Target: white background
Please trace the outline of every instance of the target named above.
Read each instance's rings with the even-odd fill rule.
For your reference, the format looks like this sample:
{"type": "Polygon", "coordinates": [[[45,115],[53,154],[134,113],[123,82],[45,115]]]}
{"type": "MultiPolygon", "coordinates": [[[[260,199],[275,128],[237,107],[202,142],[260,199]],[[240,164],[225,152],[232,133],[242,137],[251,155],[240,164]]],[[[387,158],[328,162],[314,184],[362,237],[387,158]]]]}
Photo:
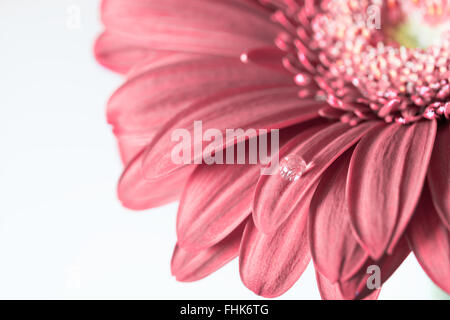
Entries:
{"type": "MultiPolygon", "coordinates": [[[[177,203],[145,212],[131,212],[121,207],[116,197],[115,188],[121,169],[114,138],[105,120],[105,105],[109,95],[121,84],[121,78],[97,65],[93,58],[92,48],[95,37],[102,29],[98,17],[98,2],[93,0],[0,0],[0,244],[0,298],[63,298],[210,299],[252,299],[257,297],[242,285],[239,278],[237,261],[232,262],[215,274],[200,282],[187,284],[177,282],[170,276],[170,259],[175,240],[175,219],[177,203]],[[75,4],[81,11],[81,28],[73,30],[67,28],[68,8],[75,4]]],[[[415,261],[412,255],[382,290],[381,298],[421,299],[443,297],[433,286],[415,261]]],[[[295,286],[282,299],[315,299],[320,298],[314,282],[314,271],[310,267],[295,286]]]]}

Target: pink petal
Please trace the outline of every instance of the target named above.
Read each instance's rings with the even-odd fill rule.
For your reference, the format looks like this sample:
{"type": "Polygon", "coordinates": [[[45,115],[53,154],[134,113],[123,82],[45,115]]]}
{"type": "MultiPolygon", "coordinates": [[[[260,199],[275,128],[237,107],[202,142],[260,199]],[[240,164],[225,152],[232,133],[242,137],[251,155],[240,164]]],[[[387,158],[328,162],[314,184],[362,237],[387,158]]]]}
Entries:
{"type": "Polygon", "coordinates": [[[156,132],[149,131],[146,136],[140,137],[137,135],[117,134],[116,136],[119,148],[120,155],[123,163],[126,167],[130,161],[134,159],[141,151],[143,151],[144,147],[148,145],[149,141],[155,136],[156,132]]]}
{"type": "Polygon", "coordinates": [[[448,123],[438,130],[438,131],[428,173],[428,179],[433,202],[436,209],[443,222],[450,231],[450,125],[448,123]]]}
{"type": "Polygon", "coordinates": [[[348,209],[345,199],[345,191],[348,169],[352,152],[349,150],[331,165],[327,170],[323,176],[312,200],[311,204],[309,220],[309,236],[312,256],[316,267],[322,275],[326,277],[333,283],[339,280],[343,281],[347,280],[356,274],[366,262],[368,255],[359,245],[354,236],[351,227],[348,215],[348,209]]]}
{"type": "Polygon", "coordinates": [[[425,188],[414,216],[407,230],[407,237],[417,259],[428,276],[443,290],[450,294],[450,232],[441,222],[432,201],[428,187],[425,188]]]}
{"type": "Polygon", "coordinates": [[[138,210],[142,210],[160,206],[171,202],[177,200],[180,196],[188,177],[195,167],[187,167],[184,171],[158,180],[150,181],[146,180],[142,174],[141,167],[143,153],[141,151],[134,159],[130,161],[123,173],[118,185],[118,196],[123,205],[129,209],[138,210]]]}
{"type": "Polygon", "coordinates": [[[422,121],[409,126],[396,124],[386,125],[380,130],[375,130],[366,135],[357,146],[351,160],[347,188],[347,196],[351,221],[360,243],[374,259],[379,259],[386,251],[390,252],[403,234],[408,223],[413,213],[422,189],[433,147],[436,131],[436,121],[422,121]]]}
{"type": "Polygon", "coordinates": [[[290,215],[292,216],[274,232],[270,234],[264,234],[257,229],[251,219],[249,221],[244,232],[239,256],[240,258],[240,274],[244,285],[257,294],[266,297],[275,297],[280,295],[287,291],[298,280],[310,261],[310,254],[306,227],[310,200],[315,188],[311,188],[309,194],[305,196],[300,209],[296,214],[290,215]]]}
{"type": "Polygon", "coordinates": [[[155,52],[166,53],[160,56],[156,59],[154,55],[150,55],[134,64],[127,74],[128,81],[139,76],[165,66],[175,65],[191,61],[191,62],[210,58],[209,56],[200,54],[179,52],[165,51],[152,51],[155,52]]]}
{"type": "Polygon", "coordinates": [[[151,59],[156,61],[170,54],[170,52],[164,51],[154,51],[140,44],[133,43],[132,39],[115,34],[111,32],[106,31],[100,35],[96,42],[94,50],[97,61],[102,65],[116,72],[124,74],[128,72],[136,63],[145,59],[151,59]]]}
{"type": "Polygon", "coordinates": [[[198,55],[180,54],[175,54],[162,59],[157,63],[152,60],[141,63],[131,71],[128,79],[125,84],[114,93],[108,104],[108,120],[114,127],[114,133],[118,136],[131,136],[135,139],[149,143],[152,136],[158,130],[174,115],[194,103],[223,90],[244,86],[274,84],[293,84],[292,79],[286,75],[252,65],[244,65],[238,59],[226,58],[207,58],[198,55]]]}
{"type": "Polygon", "coordinates": [[[229,1],[177,0],[146,0],[140,1],[118,0],[104,0],[102,4],[102,19],[107,29],[131,39],[136,43],[158,50],[182,51],[234,56],[238,57],[240,53],[247,49],[271,44],[280,28],[269,20],[269,12],[260,6],[248,1],[233,0],[229,1]]]}
{"type": "MultiPolygon", "coordinates": [[[[319,273],[321,272],[316,271],[316,278],[320,294],[323,300],[346,300],[342,293],[340,289],[339,283],[333,283],[324,276],[319,273]]],[[[376,290],[363,299],[365,300],[377,300],[380,292],[380,290],[376,290]]]]}
{"type": "MultiPolygon", "coordinates": [[[[233,230],[250,214],[255,186],[261,174],[261,165],[249,165],[249,152],[246,152],[246,165],[199,165],[189,179],[181,198],[177,218],[177,225],[178,245],[192,251],[202,249],[213,245],[221,240],[233,230]]],[[[313,128],[323,128],[324,124],[320,120],[306,123],[301,126],[296,126],[285,129],[280,132],[280,146],[285,143],[301,130],[309,131],[313,128]]],[[[247,151],[249,147],[248,141],[245,146],[247,151]]],[[[270,134],[268,141],[270,151],[270,134]]]]}
{"type": "Polygon", "coordinates": [[[280,161],[287,156],[298,156],[305,160],[311,167],[301,178],[296,181],[290,181],[279,174],[269,175],[261,177],[256,188],[253,209],[253,214],[255,223],[258,229],[265,233],[270,233],[283,223],[287,219],[291,213],[295,212],[302,201],[304,195],[309,189],[320,177],[325,170],[342,154],[353,145],[365,134],[379,124],[378,122],[367,122],[355,127],[351,127],[342,123],[337,123],[329,126],[311,137],[307,138],[301,135],[297,138],[295,138],[283,148],[280,153],[280,161]]]}
{"type": "Polygon", "coordinates": [[[172,273],[178,281],[189,282],[199,280],[213,273],[232,260],[238,255],[243,231],[246,223],[245,221],[223,240],[215,245],[206,249],[199,251],[188,251],[177,245],[175,248],[172,259],[171,266],[172,273]]]}
{"type": "Polygon", "coordinates": [[[202,137],[194,133],[194,121],[202,121],[202,132],[211,129],[220,130],[224,138],[219,141],[215,141],[215,149],[218,150],[251,138],[259,134],[261,129],[283,128],[294,124],[316,118],[318,108],[322,103],[312,99],[299,100],[296,94],[297,88],[289,85],[285,86],[275,85],[273,86],[260,86],[244,88],[223,92],[198,104],[192,105],[186,110],[173,117],[169,124],[160,131],[159,135],[152,142],[148,148],[143,167],[146,177],[153,179],[181,169],[184,165],[174,163],[171,158],[171,150],[181,142],[173,142],[171,135],[175,130],[182,128],[188,131],[192,140],[191,163],[197,163],[202,161],[202,153],[194,152],[197,148],[203,150],[210,144],[202,141],[202,137]],[[226,129],[241,129],[245,130],[254,129],[248,134],[238,134],[236,138],[232,137],[226,137],[226,129]]]}
{"type": "Polygon", "coordinates": [[[250,215],[254,187],[260,175],[260,167],[256,165],[199,165],[190,178],[180,201],[177,217],[177,225],[178,245],[191,251],[200,250],[211,246],[220,241],[239,225],[242,221],[250,215]]]}
{"type": "Polygon", "coordinates": [[[346,299],[362,299],[368,296],[378,289],[368,289],[367,282],[372,273],[368,273],[368,266],[378,266],[380,269],[380,275],[381,285],[383,285],[405,260],[411,251],[405,238],[401,238],[391,255],[387,254],[377,261],[375,261],[369,258],[366,263],[361,269],[360,272],[350,279],[345,281],[339,282],[340,291],[346,299]]]}

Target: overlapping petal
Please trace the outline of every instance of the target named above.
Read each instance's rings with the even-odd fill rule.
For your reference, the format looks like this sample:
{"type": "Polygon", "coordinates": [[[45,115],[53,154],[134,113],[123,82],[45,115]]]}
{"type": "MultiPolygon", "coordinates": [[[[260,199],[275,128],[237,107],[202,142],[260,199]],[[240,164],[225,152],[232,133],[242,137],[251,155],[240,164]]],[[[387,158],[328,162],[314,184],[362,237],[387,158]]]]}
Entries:
{"type": "MultiPolygon", "coordinates": [[[[331,282],[329,279],[321,274],[316,269],[316,279],[320,294],[323,300],[329,300],[347,300],[342,293],[340,288],[340,284],[331,282]]],[[[376,300],[380,294],[380,290],[375,290],[363,299],[365,300],[376,300]]]]}
{"type": "Polygon", "coordinates": [[[261,129],[278,129],[309,120],[317,117],[317,108],[323,103],[312,99],[300,101],[297,97],[297,89],[289,85],[282,86],[278,85],[249,87],[223,92],[188,108],[174,117],[151,143],[147,149],[146,157],[143,164],[145,175],[150,179],[160,177],[184,168],[185,164],[176,164],[171,159],[171,150],[181,142],[172,140],[172,133],[177,129],[184,129],[189,132],[189,136],[193,138],[190,155],[191,163],[201,162],[203,152],[211,143],[202,140],[201,132],[205,132],[210,129],[219,130],[224,138],[218,141],[214,141],[214,149],[220,150],[227,146],[247,140],[260,134],[261,129]],[[200,135],[194,131],[196,121],[201,121],[200,135]],[[234,130],[234,135],[226,134],[227,129],[234,130]]]}
{"type": "Polygon", "coordinates": [[[103,22],[108,30],[132,40],[136,44],[156,50],[164,50],[203,53],[232,56],[238,57],[246,49],[272,44],[274,38],[279,30],[279,27],[271,22],[268,11],[251,1],[232,0],[228,1],[182,0],[166,0],[162,1],[142,0],[135,1],[123,0],[103,0],[101,9],[103,22]]]}
{"type": "Polygon", "coordinates": [[[447,226],[448,230],[450,230],[450,124],[448,123],[441,127],[438,131],[429,168],[428,176],[428,180],[433,201],[435,207],[444,224],[447,226]]]}
{"type": "Polygon", "coordinates": [[[255,224],[259,230],[266,233],[270,233],[283,223],[292,213],[296,211],[305,194],[310,188],[320,177],[325,170],[341,155],[352,146],[365,134],[379,125],[379,122],[367,122],[355,127],[351,127],[342,123],[331,124],[325,129],[305,140],[302,136],[298,139],[294,139],[280,151],[280,159],[290,155],[300,156],[311,168],[299,179],[295,181],[291,181],[278,174],[261,177],[256,187],[254,203],[253,207],[255,224]]]}
{"type": "Polygon", "coordinates": [[[392,249],[403,234],[419,199],[430,159],[436,132],[436,121],[422,121],[409,126],[404,126],[396,124],[386,125],[382,129],[369,132],[360,142],[354,151],[350,165],[347,188],[347,197],[352,226],[358,237],[360,243],[370,254],[376,260],[381,258],[386,251],[392,254],[392,249]]]}
{"type": "Polygon", "coordinates": [[[248,222],[242,239],[242,243],[239,255],[240,263],[240,273],[243,283],[251,290],[257,294],[266,297],[275,297],[281,295],[294,285],[308,265],[311,259],[308,241],[307,223],[310,201],[316,187],[312,187],[308,193],[302,200],[298,212],[292,215],[278,228],[270,234],[265,234],[257,229],[252,220],[248,222]]]}
{"type": "Polygon", "coordinates": [[[378,260],[374,260],[370,258],[366,261],[366,263],[357,274],[350,279],[339,283],[340,290],[346,299],[361,299],[367,297],[374,292],[378,288],[370,288],[368,284],[374,285],[375,283],[376,272],[368,267],[378,267],[380,272],[380,285],[384,284],[398,268],[408,256],[411,251],[404,237],[399,240],[399,241],[391,254],[386,254],[378,260]]]}
{"type": "Polygon", "coordinates": [[[134,43],[131,39],[109,31],[104,31],[97,39],[94,49],[95,57],[100,64],[118,73],[125,74],[137,63],[145,59],[149,59],[156,61],[172,53],[165,51],[160,51],[152,50],[141,43],[134,43]]]}
{"type": "Polygon", "coordinates": [[[253,65],[244,65],[236,58],[227,58],[213,57],[207,58],[188,55],[177,55],[178,59],[172,59],[162,66],[149,62],[151,66],[141,65],[139,70],[133,70],[134,76],[128,79],[111,97],[108,104],[108,122],[114,125],[117,133],[139,133],[157,129],[171,117],[193,103],[223,90],[248,86],[267,85],[281,85],[294,84],[288,76],[271,72],[253,65]]]}
{"type": "Polygon", "coordinates": [[[406,241],[403,237],[397,245],[392,255],[384,255],[380,260],[376,261],[369,258],[364,266],[360,268],[359,272],[351,278],[345,281],[341,281],[333,283],[318,272],[316,274],[319,288],[322,298],[327,299],[341,300],[342,299],[348,300],[373,299],[377,298],[381,288],[376,287],[378,279],[380,287],[384,284],[407,257],[411,251],[406,241]],[[379,279],[374,278],[379,276],[379,279]]]}
{"type": "Polygon", "coordinates": [[[161,127],[182,110],[190,106],[192,111],[197,102],[221,91],[244,86],[254,86],[270,84],[288,85],[293,83],[291,78],[281,73],[274,74],[263,68],[253,65],[243,66],[237,58],[208,58],[198,55],[176,53],[162,58],[157,61],[150,59],[145,60],[134,67],[124,85],[116,91],[110,99],[108,105],[108,120],[114,127],[114,132],[120,141],[121,151],[125,160],[135,155],[135,151],[140,151],[143,146],[148,145],[156,133],[161,127]]]}
{"type": "Polygon", "coordinates": [[[313,198],[311,202],[309,221],[309,236],[312,256],[316,267],[322,275],[329,279],[333,284],[339,280],[343,281],[347,280],[356,274],[367,261],[368,255],[360,246],[354,236],[351,228],[347,204],[345,200],[345,193],[347,176],[352,150],[349,150],[337,160],[327,170],[322,178],[313,198]]]}
{"type": "Polygon", "coordinates": [[[259,177],[260,167],[256,165],[244,164],[240,165],[199,165],[190,177],[180,201],[177,217],[177,225],[178,245],[189,250],[200,250],[211,246],[220,241],[239,225],[242,221],[250,215],[254,187],[259,177]]]}
{"type": "Polygon", "coordinates": [[[158,180],[149,181],[144,178],[141,167],[143,152],[140,152],[129,162],[122,175],[118,184],[118,196],[123,205],[129,209],[138,210],[148,209],[166,204],[176,200],[180,197],[181,193],[188,178],[195,167],[186,168],[186,170],[175,175],[171,175],[158,180]]]}
{"type": "Polygon", "coordinates": [[[247,221],[245,221],[234,230],[222,241],[211,247],[198,251],[188,251],[177,245],[175,248],[172,259],[171,266],[172,274],[176,277],[178,281],[190,282],[199,280],[216,271],[238,256],[243,230],[247,221]]]}
{"type": "Polygon", "coordinates": [[[422,267],[429,277],[443,290],[450,294],[450,231],[443,225],[433,204],[428,187],[425,188],[414,216],[407,230],[407,237],[415,255],[422,267]]]}
{"type": "MultiPolygon", "coordinates": [[[[262,165],[250,164],[250,140],[243,144],[246,155],[246,164],[224,165],[213,164],[209,165],[203,164],[198,166],[190,177],[181,198],[177,216],[177,225],[178,245],[191,250],[199,250],[211,246],[221,240],[250,214],[253,201],[254,188],[261,174],[262,165]]],[[[310,136],[312,132],[322,129],[325,125],[321,120],[310,122],[285,129],[280,132],[279,141],[281,146],[300,132],[306,136],[310,136]]],[[[261,141],[253,141],[267,150],[267,156],[271,157],[271,135],[267,136],[267,146],[261,145],[261,141]]],[[[235,149],[235,156],[240,145],[230,147],[235,149]]],[[[274,154],[279,150],[273,150],[274,154]]],[[[259,150],[251,150],[254,152],[259,150]]]]}

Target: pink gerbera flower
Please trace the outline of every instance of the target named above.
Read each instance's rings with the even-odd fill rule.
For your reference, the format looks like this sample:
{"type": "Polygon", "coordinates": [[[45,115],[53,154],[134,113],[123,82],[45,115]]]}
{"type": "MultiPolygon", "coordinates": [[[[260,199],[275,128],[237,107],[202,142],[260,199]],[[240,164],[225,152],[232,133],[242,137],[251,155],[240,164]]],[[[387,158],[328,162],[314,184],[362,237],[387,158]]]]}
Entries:
{"type": "Polygon", "coordinates": [[[124,85],[114,93],[108,104],[108,120],[114,127],[125,168],[118,187],[119,198],[127,208],[142,210],[180,199],[177,226],[178,243],[173,254],[172,271],[179,281],[194,281],[207,276],[239,255],[241,280],[252,291],[266,297],[280,296],[296,282],[312,258],[317,274],[317,281],[322,297],[328,299],[376,298],[378,291],[367,288],[368,266],[380,266],[382,283],[395,271],[412,250],[426,273],[441,288],[450,294],[450,39],[449,30],[450,4],[445,0],[424,1],[370,0],[259,0],[104,0],[101,9],[106,30],[99,38],[95,49],[98,62],[127,76],[124,85]],[[261,176],[258,165],[180,165],[171,161],[171,133],[179,127],[194,131],[193,122],[203,120],[203,128],[281,129],[283,145],[279,152],[281,170],[278,174],[261,176]]]}

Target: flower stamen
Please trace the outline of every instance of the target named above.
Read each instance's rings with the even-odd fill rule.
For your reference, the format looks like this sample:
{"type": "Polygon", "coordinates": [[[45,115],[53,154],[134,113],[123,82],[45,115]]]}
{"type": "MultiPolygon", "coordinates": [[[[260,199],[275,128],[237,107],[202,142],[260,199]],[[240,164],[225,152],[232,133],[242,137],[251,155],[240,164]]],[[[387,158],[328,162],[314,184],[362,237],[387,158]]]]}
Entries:
{"type": "Polygon", "coordinates": [[[277,0],[263,0],[265,4],[279,9],[272,18],[286,30],[276,40],[277,46],[287,53],[282,64],[293,73],[297,84],[301,87],[310,86],[311,81],[316,82],[318,89],[317,96],[325,95],[330,106],[339,112],[322,111],[328,116],[333,114],[341,121],[352,124],[374,118],[380,118],[387,122],[395,122],[407,124],[424,119],[448,119],[448,104],[450,96],[450,27],[449,19],[450,5],[446,0],[359,0],[328,0],[324,1],[310,0],[299,1],[277,0]],[[372,16],[379,11],[380,17],[372,16]]]}

